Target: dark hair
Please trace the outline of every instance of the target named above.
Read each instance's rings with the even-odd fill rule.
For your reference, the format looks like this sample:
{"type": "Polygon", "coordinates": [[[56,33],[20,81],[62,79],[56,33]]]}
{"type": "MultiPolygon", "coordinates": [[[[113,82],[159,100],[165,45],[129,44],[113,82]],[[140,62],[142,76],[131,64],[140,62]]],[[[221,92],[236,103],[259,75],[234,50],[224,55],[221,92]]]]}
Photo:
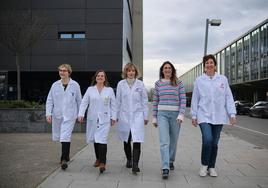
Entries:
{"type": "Polygon", "coordinates": [[[159,75],[159,79],[165,78],[164,77],[163,70],[165,65],[168,64],[171,66],[172,70],[172,74],[170,80],[171,80],[171,84],[172,86],[176,86],[177,84],[178,79],[176,74],[176,70],[172,63],[168,61],[165,61],[160,68],[159,75]]]}
{"type": "Polygon", "coordinates": [[[215,66],[217,66],[217,62],[215,57],[213,56],[215,55],[210,54],[209,55],[205,55],[203,58],[203,62],[201,63],[203,63],[203,67],[205,67],[206,60],[207,61],[210,59],[212,59],[214,63],[215,66]]]}
{"type": "Polygon", "coordinates": [[[104,82],[104,86],[108,87],[109,85],[108,79],[106,74],[104,70],[100,69],[101,70],[97,70],[95,74],[92,78],[91,86],[92,84],[92,86],[96,85],[97,81],[96,83],[96,78],[99,73],[102,72],[104,73],[105,81],[104,82]]]}

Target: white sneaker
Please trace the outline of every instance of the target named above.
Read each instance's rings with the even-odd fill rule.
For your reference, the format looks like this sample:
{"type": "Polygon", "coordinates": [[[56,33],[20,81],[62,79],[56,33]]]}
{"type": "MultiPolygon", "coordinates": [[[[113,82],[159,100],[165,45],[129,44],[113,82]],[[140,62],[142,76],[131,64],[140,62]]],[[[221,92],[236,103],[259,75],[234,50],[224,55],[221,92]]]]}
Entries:
{"type": "Polygon", "coordinates": [[[208,166],[201,165],[200,169],[199,174],[201,177],[205,177],[207,175],[208,171],[207,170],[208,166]]]}
{"type": "Polygon", "coordinates": [[[209,171],[209,175],[213,177],[217,177],[218,175],[215,169],[216,168],[209,168],[208,171],[209,171]]]}

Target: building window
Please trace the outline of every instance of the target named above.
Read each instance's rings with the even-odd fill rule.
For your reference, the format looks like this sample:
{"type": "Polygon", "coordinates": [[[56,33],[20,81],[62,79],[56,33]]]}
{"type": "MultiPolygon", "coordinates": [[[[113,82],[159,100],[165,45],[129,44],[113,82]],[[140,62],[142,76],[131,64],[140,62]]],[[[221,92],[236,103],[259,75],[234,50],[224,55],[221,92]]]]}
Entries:
{"type": "Polygon", "coordinates": [[[250,50],[251,54],[251,66],[250,64],[251,72],[251,80],[255,80],[258,79],[258,60],[259,62],[258,55],[258,45],[259,41],[258,39],[259,29],[256,29],[256,30],[252,32],[251,37],[251,52],[250,50]]]}
{"type": "Polygon", "coordinates": [[[260,77],[263,78],[268,78],[268,28],[268,24],[266,24],[261,27],[260,35],[261,41],[260,39],[261,44],[260,47],[261,51],[260,54],[261,52],[260,58],[261,56],[260,69],[261,73],[260,77]]]}
{"type": "Polygon", "coordinates": [[[85,39],[85,32],[58,32],[58,39],[85,39]]]}
{"type": "Polygon", "coordinates": [[[249,79],[250,70],[249,57],[249,47],[250,35],[246,35],[248,36],[245,36],[243,40],[244,44],[243,49],[243,62],[244,66],[243,71],[243,79],[244,81],[248,81],[249,79]]]}

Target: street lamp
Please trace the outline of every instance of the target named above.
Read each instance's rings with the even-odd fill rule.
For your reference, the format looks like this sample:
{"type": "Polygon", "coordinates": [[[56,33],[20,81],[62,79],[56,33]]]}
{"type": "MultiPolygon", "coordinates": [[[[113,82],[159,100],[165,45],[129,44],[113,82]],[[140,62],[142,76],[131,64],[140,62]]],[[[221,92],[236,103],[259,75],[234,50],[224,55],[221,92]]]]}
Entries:
{"type": "Polygon", "coordinates": [[[208,30],[209,24],[212,26],[220,26],[221,22],[221,20],[219,19],[210,19],[212,20],[206,19],[206,24],[205,39],[204,53],[204,57],[207,53],[207,48],[208,34],[208,30]]]}

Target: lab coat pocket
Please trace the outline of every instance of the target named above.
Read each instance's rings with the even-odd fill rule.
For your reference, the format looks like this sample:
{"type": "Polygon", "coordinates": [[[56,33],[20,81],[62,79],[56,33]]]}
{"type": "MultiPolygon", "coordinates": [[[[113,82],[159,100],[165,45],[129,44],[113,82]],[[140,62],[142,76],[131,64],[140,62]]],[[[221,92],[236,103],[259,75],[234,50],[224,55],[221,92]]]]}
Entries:
{"type": "Polygon", "coordinates": [[[75,91],[69,91],[68,94],[68,101],[70,102],[74,102],[75,100],[75,91]]]}
{"type": "Polygon", "coordinates": [[[104,106],[108,106],[110,103],[110,97],[109,96],[105,96],[103,99],[103,102],[104,106]]]}
{"type": "Polygon", "coordinates": [[[135,101],[139,102],[140,100],[141,102],[142,90],[141,88],[136,88],[134,92],[134,95],[135,101]]]}
{"type": "Polygon", "coordinates": [[[128,121],[129,117],[127,112],[122,112],[122,110],[119,114],[118,120],[119,118],[119,124],[126,125],[124,124],[128,124],[128,121]]]}
{"type": "Polygon", "coordinates": [[[102,112],[104,113],[100,113],[99,112],[98,117],[99,124],[109,123],[111,118],[110,119],[110,114],[107,112],[102,112]]]}
{"type": "Polygon", "coordinates": [[[219,85],[216,89],[215,94],[216,92],[216,103],[219,104],[224,103],[225,99],[225,91],[224,84],[219,85]]]}

